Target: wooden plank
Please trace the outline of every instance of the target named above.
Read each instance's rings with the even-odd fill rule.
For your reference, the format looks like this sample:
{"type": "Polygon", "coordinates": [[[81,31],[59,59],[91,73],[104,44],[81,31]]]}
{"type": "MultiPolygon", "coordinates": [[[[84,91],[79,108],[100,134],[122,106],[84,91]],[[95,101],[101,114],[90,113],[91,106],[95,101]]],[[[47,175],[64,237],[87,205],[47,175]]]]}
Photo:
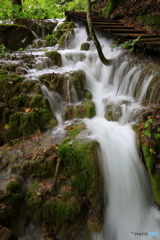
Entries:
{"type": "Polygon", "coordinates": [[[116,26],[112,25],[114,26],[110,25],[106,26],[107,25],[96,25],[93,27],[101,29],[101,28],[105,29],[103,28],[108,29],[123,29],[121,30],[125,29],[129,29],[127,30],[132,29],[132,30],[136,28],[130,27],[120,26],[114,25],[116,26]]]}
{"type": "Polygon", "coordinates": [[[123,26],[125,25],[121,23],[108,22],[107,21],[105,22],[103,21],[99,22],[93,22],[95,21],[91,22],[94,24],[92,25],[105,25],[103,26],[110,25],[123,26]]]}
{"type": "MultiPolygon", "coordinates": [[[[122,34],[116,33],[113,34],[116,35],[116,36],[124,39],[128,38],[126,39],[131,39],[139,37],[147,37],[154,38],[155,36],[155,35],[145,34],[147,33],[143,34],[144,33],[140,34],[142,33],[138,34],[139,33],[135,34],[131,34],[127,33],[129,34],[123,33],[124,34],[120,33],[122,34]]],[[[160,35],[158,35],[156,36],[160,37],[160,35]]]]}
{"type": "Polygon", "coordinates": [[[141,38],[137,41],[140,42],[153,42],[154,41],[155,42],[160,41],[160,38],[151,38],[147,37],[149,38],[145,37],[147,38],[141,38]]]}
{"type": "Polygon", "coordinates": [[[104,31],[108,31],[112,33],[128,33],[126,34],[134,33],[132,34],[136,33],[134,34],[141,33],[147,33],[144,31],[133,29],[127,30],[129,29],[121,29],[123,30],[119,29],[115,29],[111,30],[113,29],[107,30],[109,29],[105,28],[104,31]]]}

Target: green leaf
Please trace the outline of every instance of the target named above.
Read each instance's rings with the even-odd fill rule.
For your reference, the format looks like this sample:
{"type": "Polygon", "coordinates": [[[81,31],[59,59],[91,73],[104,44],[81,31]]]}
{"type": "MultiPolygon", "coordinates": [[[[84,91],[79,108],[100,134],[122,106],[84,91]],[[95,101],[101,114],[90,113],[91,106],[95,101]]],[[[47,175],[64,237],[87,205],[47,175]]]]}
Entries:
{"type": "Polygon", "coordinates": [[[158,133],[159,134],[154,134],[154,136],[157,140],[158,139],[160,138],[160,134],[158,133]]]}
{"type": "Polygon", "coordinates": [[[149,129],[145,131],[144,130],[144,134],[149,137],[151,137],[151,133],[149,129]]]}
{"type": "Polygon", "coordinates": [[[147,128],[151,125],[148,123],[148,121],[144,124],[144,128],[147,128]]]}

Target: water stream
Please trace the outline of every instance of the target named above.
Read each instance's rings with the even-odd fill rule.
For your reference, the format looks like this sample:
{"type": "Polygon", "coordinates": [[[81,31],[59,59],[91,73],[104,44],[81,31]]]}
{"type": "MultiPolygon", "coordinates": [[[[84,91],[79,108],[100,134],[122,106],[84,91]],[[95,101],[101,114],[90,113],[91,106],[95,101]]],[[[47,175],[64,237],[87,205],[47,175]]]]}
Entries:
{"type": "MultiPolygon", "coordinates": [[[[145,239],[149,232],[159,232],[160,226],[160,215],[154,204],[151,193],[150,184],[146,170],[140,159],[136,144],[135,135],[132,129],[132,124],[138,120],[140,112],[144,108],[141,104],[145,99],[147,89],[153,77],[146,75],[141,84],[135,100],[135,88],[140,80],[141,70],[141,66],[136,66],[130,67],[128,61],[125,56],[116,61],[114,66],[104,66],[100,61],[94,46],[91,46],[91,50],[87,52],[79,52],[80,45],[87,37],[84,28],[78,28],[76,38],[71,42],[68,49],[61,52],[63,60],[63,68],[81,69],[85,72],[86,78],[86,88],[92,93],[96,111],[96,116],[91,119],[84,119],[85,124],[91,133],[88,137],[97,140],[100,144],[101,151],[100,158],[100,163],[102,166],[105,185],[105,203],[106,203],[104,219],[104,224],[102,232],[97,234],[93,234],[92,240],[128,240],[135,235],[136,239],[145,239]],[[108,110],[112,111],[113,121],[107,121],[105,115],[108,110]]],[[[111,41],[106,39],[100,38],[104,53],[109,58],[116,58],[122,51],[112,51],[109,46],[111,41]]],[[[159,239],[155,235],[149,239],[159,239]]]]}
{"type": "MultiPolygon", "coordinates": [[[[92,42],[89,51],[80,51],[80,45],[87,40],[86,29],[82,26],[78,26],[75,31],[75,36],[66,49],[58,51],[62,54],[62,67],[54,69],[48,66],[40,70],[33,69],[26,76],[31,79],[38,78],[41,74],[51,72],[61,73],[78,70],[80,69],[84,71],[86,78],[86,89],[92,93],[92,100],[95,105],[96,111],[96,116],[91,119],[82,119],[90,133],[87,137],[98,141],[101,149],[100,158],[100,162],[103,170],[105,198],[104,226],[101,232],[93,234],[92,240],[129,240],[133,234],[143,233],[143,236],[135,236],[137,240],[145,240],[147,232],[160,232],[160,215],[154,204],[152,197],[148,175],[140,159],[132,125],[136,123],[141,112],[145,107],[141,104],[145,99],[147,89],[151,81],[153,76],[147,75],[140,81],[143,65],[138,64],[133,66],[130,65],[130,58],[125,54],[121,56],[122,50],[118,49],[112,50],[110,47],[111,40],[100,36],[99,37],[105,56],[110,59],[117,58],[112,66],[104,66],[99,59],[96,50],[92,42]],[[106,114],[111,113],[111,121],[106,120],[106,114]],[[138,87],[138,91],[134,90],[138,87]]],[[[49,91],[46,86],[42,85],[41,88],[43,94],[49,101],[53,113],[58,121],[60,130],[63,129],[64,120],[61,115],[61,107],[63,100],[59,94],[49,91]]],[[[67,82],[68,104],[76,104],[83,99],[77,99],[76,93],[73,103],[69,94],[70,82],[67,82]]],[[[32,54],[37,54],[37,58],[41,61],[44,54],[42,50],[38,50],[32,54]]],[[[155,236],[148,239],[158,240],[160,236],[155,236]]]]}

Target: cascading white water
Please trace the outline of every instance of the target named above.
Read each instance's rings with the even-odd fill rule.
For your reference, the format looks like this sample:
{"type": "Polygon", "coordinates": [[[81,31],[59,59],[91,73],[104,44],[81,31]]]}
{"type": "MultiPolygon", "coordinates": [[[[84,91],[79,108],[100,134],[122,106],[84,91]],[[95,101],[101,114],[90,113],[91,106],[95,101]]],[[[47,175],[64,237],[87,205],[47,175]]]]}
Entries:
{"type": "MultiPolygon", "coordinates": [[[[137,148],[135,139],[135,135],[131,127],[138,119],[139,115],[143,108],[141,102],[145,100],[146,91],[153,76],[146,76],[143,81],[140,81],[141,70],[141,66],[130,67],[127,56],[117,57],[123,52],[120,50],[111,50],[110,45],[111,41],[99,36],[104,55],[108,58],[116,58],[114,64],[110,66],[104,66],[99,59],[96,50],[92,42],[89,51],[80,51],[80,45],[87,40],[87,34],[85,28],[76,26],[75,37],[70,43],[67,49],[59,51],[61,53],[63,66],[58,69],[54,69],[54,72],[67,72],[82,69],[86,76],[86,89],[92,93],[92,100],[95,105],[96,111],[96,116],[91,119],[84,119],[83,121],[91,134],[87,137],[93,139],[99,142],[101,151],[100,156],[100,164],[102,165],[104,180],[105,203],[104,224],[101,233],[93,233],[92,240],[129,240],[131,232],[141,233],[154,232],[159,232],[160,218],[159,213],[154,204],[151,195],[150,184],[147,173],[140,159],[137,148]],[[111,112],[111,121],[106,120],[106,115],[111,112]],[[138,89],[138,93],[135,94],[135,90],[139,81],[138,89]]],[[[43,95],[48,99],[53,113],[60,124],[60,129],[63,128],[63,121],[61,115],[60,106],[62,103],[62,99],[57,93],[49,91],[43,84],[41,87],[43,95]]],[[[68,105],[72,102],[70,92],[71,84],[68,80],[66,91],[68,95],[68,105]]],[[[137,240],[144,240],[147,236],[136,236],[137,240]]],[[[159,239],[155,236],[148,239],[159,239]]],[[[53,69],[47,69],[47,72],[53,71],[53,69]]],[[[74,103],[79,100],[76,99],[74,103]]]]}
{"type": "MultiPolygon", "coordinates": [[[[69,57],[71,52],[65,51],[63,57],[63,63],[74,68],[83,69],[86,75],[87,82],[86,87],[92,94],[97,116],[91,119],[84,119],[85,124],[92,134],[89,137],[98,141],[100,145],[101,152],[100,157],[100,164],[102,164],[104,179],[105,202],[104,225],[101,232],[93,234],[92,240],[128,240],[134,235],[138,240],[145,239],[149,232],[154,232],[158,233],[160,229],[160,215],[153,202],[150,183],[146,170],[140,159],[136,145],[135,134],[131,127],[132,123],[136,121],[143,108],[140,103],[145,99],[146,92],[153,76],[146,76],[139,88],[139,94],[136,101],[134,98],[134,92],[141,74],[141,66],[137,66],[130,68],[128,63],[124,56],[123,62],[119,63],[117,68],[113,66],[104,66],[99,60],[96,51],[92,47],[92,50],[84,53],[83,62],[81,59],[82,52],[76,52],[76,56],[69,57]],[[104,116],[110,108],[117,113],[117,118],[112,121],[107,121],[104,116]]],[[[117,57],[120,52],[115,51],[113,53],[104,39],[100,39],[105,55],[109,58],[117,57]]],[[[70,45],[78,49],[76,45],[77,39],[70,45]]],[[[157,235],[149,239],[159,239],[157,235]]],[[[117,65],[117,59],[115,66],[117,65]]]]}
{"type": "Polygon", "coordinates": [[[44,85],[42,85],[41,88],[42,94],[43,92],[44,97],[48,99],[52,112],[56,119],[58,124],[63,125],[63,120],[61,114],[61,107],[62,101],[63,101],[61,97],[58,93],[53,91],[49,91],[47,87],[44,85]]]}

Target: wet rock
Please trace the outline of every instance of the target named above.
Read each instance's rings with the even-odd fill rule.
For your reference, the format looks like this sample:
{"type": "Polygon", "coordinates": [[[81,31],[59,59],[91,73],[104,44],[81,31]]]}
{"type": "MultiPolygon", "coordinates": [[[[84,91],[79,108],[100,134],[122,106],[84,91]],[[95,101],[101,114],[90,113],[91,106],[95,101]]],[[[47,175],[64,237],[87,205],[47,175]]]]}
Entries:
{"type": "Polygon", "coordinates": [[[86,81],[85,76],[83,71],[80,70],[65,74],[57,74],[53,72],[54,73],[48,74],[44,74],[40,79],[43,84],[46,85],[49,90],[52,91],[58,92],[63,98],[66,102],[75,103],[77,102],[84,97],[85,87],[85,83],[86,81]]]}
{"type": "Polygon", "coordinates": [[[31,44],[33,40],[35,37],[31,30],[28,28],[23,26],[17,25],[9,25],[1,24],[0,27],[0,43],[5,45],[5,47],[6,47],[12,51],[15,51],[21,48],[25,48],[30,44],[31,44]]]}
{"type": "Polygon", "coordinates": [[[71,38],[74,34],[74,28],[76,27],[74,22],[66,22],[68,21],[65,22],[61,24],[57,27],[56,32],[55,30],[53,34],[54,42],[54,46],[57,42],[58,43],[60,48],[63,48],[70,42],[71,38]]]}
{"type": "Polygon", "coordinates": [[[52,59],[53,63],[53,65],[57,65],[59,67],[63,66],[62,65],[61,54],[59,52],[55,51],[49,51],[51,52],[46,52],[45,55],[46,56],[52,59]]]}
{"type": "Polygon", "coordinates": [[[94,104],[90,101],[86,101],[81,104],[75,105],[68,105],[64,110],[65,114],[64,112],[65,119],[72,119],[73,117],[76,118],[91,118],[95,116],[96,112],[95,113],[95,108],[94,104]]]}
{"type": "Polygon", "coordinates": [[[25,68],[21,67],[17,67],[16,69],[16,73],[19,74],[27,74],[28,72],[29,71],[25,68]]]}
{"type": "Polygon", "coordinates": [[[87,43],[83,43],[81,46],[81,50],[88,51],[90,47],[90,44],[86,42],[87,43]]]}
{"type": "Polygon", "coordinates": [[[47,40],[43,39],[35,39],[33,42],[34,47],[39,48],[48,46],[47,45],[47,40]]]}
{"type": "Polygon", "coordinates": [[[13,231],[8,228],[4,226],[0,225],[0,239],[3,240],[18,240],[18,238],[13,231]]]}

